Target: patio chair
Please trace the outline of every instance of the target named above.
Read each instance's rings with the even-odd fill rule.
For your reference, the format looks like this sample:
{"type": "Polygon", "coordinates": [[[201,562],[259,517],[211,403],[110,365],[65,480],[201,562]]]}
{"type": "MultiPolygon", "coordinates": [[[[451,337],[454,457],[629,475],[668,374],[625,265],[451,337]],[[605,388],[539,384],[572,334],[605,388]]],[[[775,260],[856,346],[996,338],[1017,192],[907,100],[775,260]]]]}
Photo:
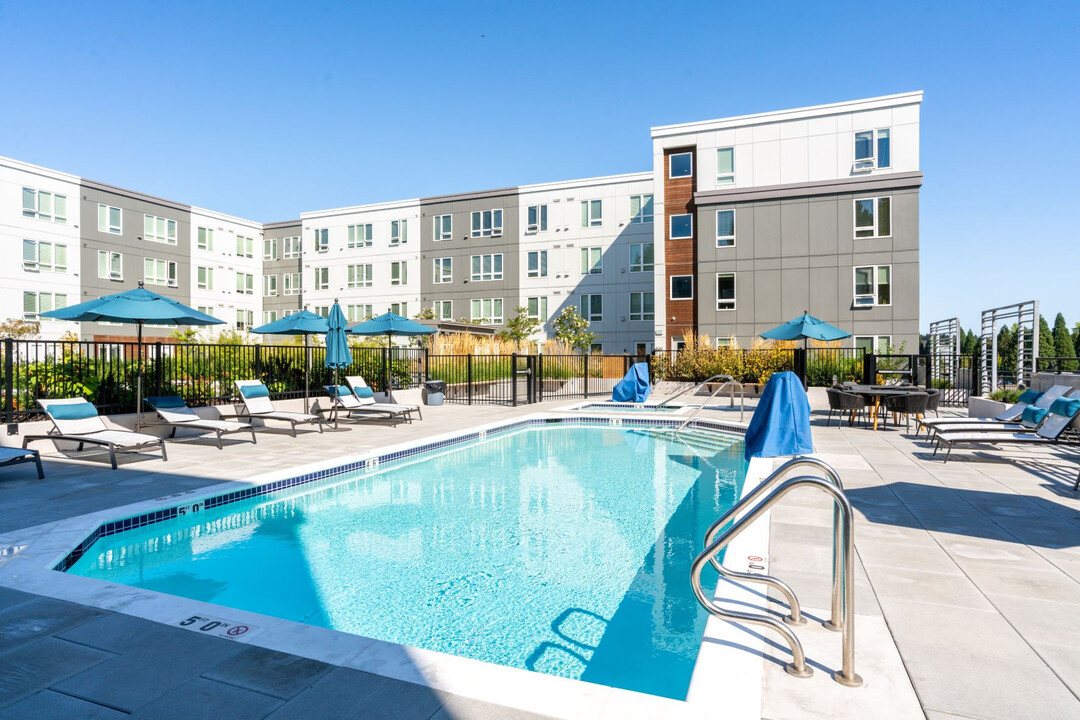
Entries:
{"type": "Polygon", "coordinates": [[[886,397],[884,401],[886,415],[890,412],[903,415],[905,419],[905,431],[910,431],[910,419],[913,415],[920,421],[926,412],[929,401],[929,394],[922,392],[911,392],[906,394],[886,397]]]}
{"type": "Polygon", "coordinates": [[[164,461],[168,461],[164,438],[124,429],[110,428],[104,423],[95,406],[82,397],[59,399],[41,399],[37,401],[53,424],[53,430],[44,435],[24,435],[23,444],[24,450],[30,442],[38,440],[64,440],[78,443],[77,451],[82,451],[85,444],[101,445],[107,448],[112,469],[117,469],[116,452],[137,452],[156,444],[164,461]]]}
{"type": "Polygon", "coordinates": [[[866,402],[862,396],[856,394],[845,392],[838,388],[828,388],[826,391],[828,398],[830,408],[827,420],[827,428],[830,424],[833,411],[838,412],[838,428],[845,413],[850,413],[854,412],[856,417],[866,409],[866,402]]]}
{"type": "Polygon", "coordinates": [[[944,445],[947,449],[944,460],[946,463],[954,445],[1002,444],[1033,445],[1059,444],[1068,429],[1075,424],[1077,418],[1080,414],[1080,398],[1059,398],[1051,405],[1048,415],[1034,433],[975,432],[950,432],[943,430],[938,432],[934,455],[944,445]]]}
{"type": "Polygon", "coordinates": [[[375,419],[388,418],[392,420],[400,419],[410,421],[411,407],[405,406],[387,405],[388,410],[381,410],[384,404],[374,403],[364,403],[348,386],[340,385],[327,385],[323,387],[327,392],[331,400],[331,414],[336,427],[337,415],[339,411],[346,411],[349,418],[353,418],[355,413],[360,413],[366,415],[368,419],[375,419]]]}
{"type": "Polygon", "coordinates": [[[928,436],[940,429],[946,429],[952,425],[965,425],[991,423],[997,424],[1006,423],[1014,423],[1020,420],[1023,410],[1031,405],[1048,410],[1056,399],[1067,395],[1073,388],[1063,385],[1055,385],[1044,393],[1028,390],[1021,394],[1017,402],[1010,406],[993,418],[951,417],[932,419],[925,419],[918,423],[916,431],[917,437],[921,428],[927,428],[928,436]]]}
{"type": "Polygon", "coordinates": [[[35,450],[22,449],[9,447],[0,447],[0,467],[30,462],[33,462],[36,466],[37,474],[39,479],[44,479],[44,472],[39,452],[35,450]]]}
{"type": "Polygon", "coordinates": [[[160,424],[171,427],[170,437],[175,437],[176,428],[190,428],[215,432],[218,449],[223,449],[222,435],[237,432],[250,432],[252,442],[257,443],[254,428],[251,424],[242,422],[210,419],[200,417],[188,406],[181,396],[152,396],[145,398],[146,403],[156,412],[160,419],[160,424]]]}
{"type": "Polygon", "coordinates": [[[419,405],[388,403],[380,403],[375,400],[374,393],[361,376],[347,376],[346,380],[354,395],[367,410],[395,415],[403,413],[405,418],[411,422],[411,413],[416,412],[422,421],[422,415],[419,405]]]}
{"type": "Polygon", "coordinates": [[[939,406],[941,398],[941,390],[937,389],[927,390],[928,400],[926,409],[926,413],[934,412],[936,418],[940,417],[939,412],[939,406]]]}
{"type": "Polygon", "coordinates": [[[235,384],[238,390],[246,413],[252,418],[258,418],[264,420],[278,420],[290,423],[291,435],[296,438],[296,425],[315,423],[320,433],[323,433],[322,420],[319,416],[313,414],[282,411],[277,411],[269,397],[269,391],[265,384],[258,380],[236,380],[235,384]]]}

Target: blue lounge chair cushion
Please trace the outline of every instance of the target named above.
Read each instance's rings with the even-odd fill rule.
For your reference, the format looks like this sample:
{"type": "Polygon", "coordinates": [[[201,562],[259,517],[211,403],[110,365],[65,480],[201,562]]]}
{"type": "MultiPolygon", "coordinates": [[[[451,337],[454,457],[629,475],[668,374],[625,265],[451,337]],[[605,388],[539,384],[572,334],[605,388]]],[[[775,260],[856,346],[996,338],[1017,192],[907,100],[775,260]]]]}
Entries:
{"type": "Polygon", "coordinates": [[[255,385],[244,385],[239,388],[242,396],[249,399],[254,398],[269,397],[269,389],[262,383],[255,385]]]}
{"type": "Polygon", "coordinates": [[[349,388],[343,385],[328,385],[324,387],[332,397],[341,397],[351,395],[349,388]]]}
{"type": "Polygon", "coordinates": [[[1029,406],[1023,410],[1021,418],[1024,423],[1028,423],[1032,425],[1039,425],[1050,411],[1033,406],[1029,406]]]}
{"type": "Polygon", "coordinates": [[[374,397],[374,391],[369,387],[366,386],[362,387],[355,388],[355,393],[358,398],[370,398],[374,397]]]}
{"type": "Polygon", "coordinates": [[[1028,389],[1024,391],[1018,398],[1018,402],[1022,402],[1030,405],[1033,404],[1041,397],[1043,393],[1028,389]]]}
{"type": "Polygon", "coordinates": [[[72,420],[83,419],[97,416],[99,414],[95,406],[91,402],[84,401],[84,402],[65,404],[50,404],[48,407],[49,414],[54,418],[60,420],[72,420]]]}
{"type": "Polygon", "coordinates": [[[1074,417],[1080,410],[1080,398],[1059,398],[1050,406],[1050,412],[1067,417],[1074,417]]]}
{"type": "Polygon", "coordinates": [[[161,408],[177,408],[186,407],[186,403],[181,396],[151,396],[144,399],[148,404],[154,407],[161,408]]]}

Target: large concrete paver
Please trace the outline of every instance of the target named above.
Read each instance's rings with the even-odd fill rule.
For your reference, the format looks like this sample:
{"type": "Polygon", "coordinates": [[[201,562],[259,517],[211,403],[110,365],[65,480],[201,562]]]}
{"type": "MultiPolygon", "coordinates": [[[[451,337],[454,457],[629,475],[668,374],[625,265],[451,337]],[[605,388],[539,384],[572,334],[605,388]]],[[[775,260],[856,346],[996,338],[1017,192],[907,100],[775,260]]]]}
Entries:
{"type": "Polygon", "coordinates": [[[132,714],[132,718],[150,720],[192,720],[198,718],[227,718],[231,720],[260,720],[282,704],[282,700],[267,695],[202,678],[195,678],[143,706],[132,714]]]}
{"type": "Polygon", "coordinates": [[[49,690],[44,690],[0,710],[0,715],[6,720],[116,720],[130,717],[127,713],[49,690]]]}
{"type": "Polygon", "coordinates": [[[24,644],[0,656],[0,708],[56,684],[71,676],[104,663],[115,657],[110,653],[69,643],[52,637],[44,637],[33,642],[24,644]]]}
{"type": "Polygon", "coordinates": [[[334,666],[321,662],[253,646],[246,649],[204,673],[203,677],[289,700],[308,688],[332,670],[334,666]]]}

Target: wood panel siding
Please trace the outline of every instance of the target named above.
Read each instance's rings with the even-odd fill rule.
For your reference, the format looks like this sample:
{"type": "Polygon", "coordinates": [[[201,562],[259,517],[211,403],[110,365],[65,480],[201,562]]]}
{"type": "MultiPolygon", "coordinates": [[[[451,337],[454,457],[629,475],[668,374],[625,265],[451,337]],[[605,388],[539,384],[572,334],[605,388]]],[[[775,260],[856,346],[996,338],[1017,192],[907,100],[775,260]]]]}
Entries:
{"type": "Polygon", "coordinates": [[[698,167],[695,146],[665,149],[663,173],[665,213],[664,221],[666,279],[665,288],[667,310],[664,319],[667,339],[682,337],[687,330],[697,331],[697,299],[670,300],[671,278],[675,276],[689,275],[694,277],[694,291],[695,299],[700,291],[697,275],[697,224],[695,220],[692,238],[672,240],[670,236],[670,219],[672,215],[688,214],[695,215],[694,197],[698,167]],[[690,177],[670,178],[670,155],[691,152],[693,172],[690,177]]]}

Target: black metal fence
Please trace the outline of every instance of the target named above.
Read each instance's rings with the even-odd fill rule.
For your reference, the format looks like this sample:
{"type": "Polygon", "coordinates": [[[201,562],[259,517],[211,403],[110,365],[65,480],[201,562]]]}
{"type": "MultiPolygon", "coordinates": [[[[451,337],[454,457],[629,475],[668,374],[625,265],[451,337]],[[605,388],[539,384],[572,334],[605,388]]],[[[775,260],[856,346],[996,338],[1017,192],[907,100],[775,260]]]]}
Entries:
{"type": "Polygon", "coordinates": [[[1073,357],[1059,357],[1041,356],[1036,358],[1036,371],[1059,374],[1064,373],[1075,373],[1080,371],[1080,359],[1073,357]]]}

